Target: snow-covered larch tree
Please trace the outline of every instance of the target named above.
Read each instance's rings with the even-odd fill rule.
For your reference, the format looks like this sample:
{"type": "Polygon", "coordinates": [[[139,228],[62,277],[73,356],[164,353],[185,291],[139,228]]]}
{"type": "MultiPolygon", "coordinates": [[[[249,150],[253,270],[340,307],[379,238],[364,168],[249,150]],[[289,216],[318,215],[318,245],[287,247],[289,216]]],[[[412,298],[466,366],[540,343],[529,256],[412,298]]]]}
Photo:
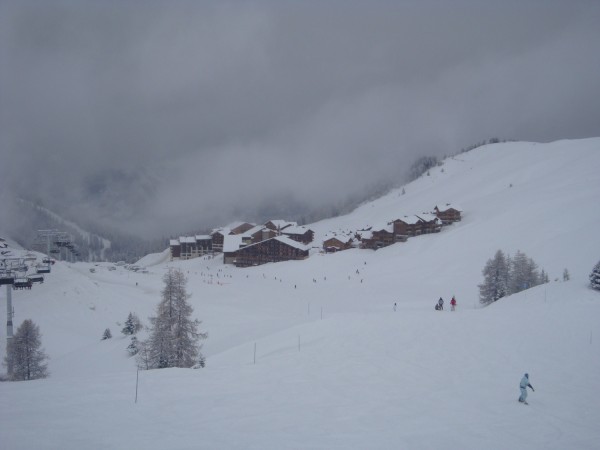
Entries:
{"type": "Polygon", "coordinates": [[[535,286],[541,284],[539,271],[536,263],[523,252],[517,251],[517,252],[511,261],[510,272],[510,281],[509,288],[511,294],[517,293],[535,286]]]}
{"type": "Polygon", "coordinates": [[[31,320],[27,318],[19,327],[7,346],[7,354],[5,358],[5,365],[9,368],[10,372],[8,375],[10,380],[15,381],[32,380],[48,377],[48,371],[46,361],[48,357],[41,347],[41,335],[38,326],[31,320]]]}
{"type": "Polygon", "coordinates": [[[480,294],[480,303],[486,305],[495,301],[509,294],[509,258],[505,256],[501,250],[498,250],[493,258],[488,260],[483,270],[484,282],[479,286],[480,294]]]}
{"type": "Polygon", "coordinates": [[[148,352],[143,365],[152,368],[183,367],[192,367],[199,363],[203,358],[200,352],[201,348],[200,340],[205,339],[208,334],[197,331],[201,323],[198,319],[191,320],[193,309],[188,302],[189,296],[186,290],[187,280],[182,271],[178,269],[170,269],[163,278],[165,285],[161,293],[162,299],[157,307],[156,316],[150,318],[150,335],[146,343],[148,352]]]}

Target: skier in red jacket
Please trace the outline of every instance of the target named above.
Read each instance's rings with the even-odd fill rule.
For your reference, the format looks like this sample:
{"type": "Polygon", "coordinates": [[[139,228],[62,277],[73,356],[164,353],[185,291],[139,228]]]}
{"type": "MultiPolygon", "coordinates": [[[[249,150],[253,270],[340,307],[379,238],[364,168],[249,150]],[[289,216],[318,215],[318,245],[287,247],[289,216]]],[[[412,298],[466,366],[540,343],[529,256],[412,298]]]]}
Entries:
{"type": "Polygon", "coordinates": [[[457,303],[455,297],[453,296],[450,302],[451,306],[451,311],[454,311],[457,303]]]}

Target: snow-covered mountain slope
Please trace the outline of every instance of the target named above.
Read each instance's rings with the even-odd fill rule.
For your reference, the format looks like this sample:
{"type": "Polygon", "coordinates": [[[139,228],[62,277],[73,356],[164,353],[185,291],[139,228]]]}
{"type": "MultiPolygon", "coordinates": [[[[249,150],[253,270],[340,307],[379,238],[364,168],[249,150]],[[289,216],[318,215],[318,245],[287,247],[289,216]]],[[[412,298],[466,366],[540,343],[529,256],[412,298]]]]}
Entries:
{"type": "MultiPolygon", "coordinates": [[[[313,224],[317,242],[332,231],[357,229],[433,209],[436,204],[455,203],[462,206],[464,219],[437,234],[422,236],[376,251],[354,249],[325,256],[314,251],[309,259],[242,269],[222,265],[221,258],[163,262],[160,254],[145,258],[149,273],[137,273],[107,264],[56,264],[43,285],[12,293],[16,326],[29,317],[40,326],[52,377],[32,382],[0,383],[2,448],[15,449],[74,448],[107,449],[134,448],[281,449],[440,449],[598,449],[600,412],[600,349],[600,293],[588,289],[587,276],[600,257],[600,211],[596,205],[600,196],[600,138],[547,144],[519,143],[489,145],[450,159],[415,182],[361,207],[349,215],[313,224]],[[208,366],[203,370],[175,369],[140,372],[137,405],[135,361],[126,357],[127,340],[119,332],[130,310],[147,322],[160,298],[161,278],[169,266],[185,270],[195,312],[209,336],[204,348],[208,366]],[[547,271],[552,281],[480,309],[477,288],[484,263],[499,249],[512,254],[521,249],[547,271]],[[518,403],[518,381],[528,371],[534,388],[529,408],[518,403]],[[436,298],[457,295],[458,311],[433,311],[436,298]],[[114,339],[100,341],[104,328],[111,328],[114,339]],[[563,269],[570,271],[571,281],[562,282],[563,269]]],[[[1,307],[0,322],[6,323],[6,307],[1,307]]],[[[0,356],[4,356],[5,338],[2,332],[0,356]]]]}

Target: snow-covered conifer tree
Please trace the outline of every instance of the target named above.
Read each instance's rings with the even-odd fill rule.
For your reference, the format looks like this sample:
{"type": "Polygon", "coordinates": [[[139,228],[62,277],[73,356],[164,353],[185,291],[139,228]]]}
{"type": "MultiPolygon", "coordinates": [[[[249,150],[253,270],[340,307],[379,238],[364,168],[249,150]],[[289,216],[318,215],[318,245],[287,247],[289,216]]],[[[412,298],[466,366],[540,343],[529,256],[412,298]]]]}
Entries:
{"type": "Polygon", "coordinates": [[[48,357],[41,347],[41,335],[38,327],[32,320],[28,319],[22,323],[9,343],[7,347],[7,354],[5,358],[5,365],[13,370],[8,374],[10,379],[14,381],[31,380],[48,377],[48,373],[46,361],[48,357]]]}
{"type": "Polygon", "coordinates": [[[592,272],[589,277],[590,279],[591,287],[594,289],[600,290],[600,260],[595,266],[592,272]]]}
{"type": "Polygon", "coordinates": [[[109,328],[106,328],[103,334],[102,339],[103,340],[109,339],[112,338],[112,334],[109,328]]]}
{"type": "Polygon", "coordinates": [[[535,286],[541,284],[540,275],[536,263],[524,253],[518,250],[511,262],[510,273],[510,282],[509,286],[511,294],[517,293],[535,286]]]}
{"type": "Polygon", "coordinates": [[[509,280],[509,260],[500,249],[498,250],[493,259],[488,260],[483,270],[484,282],[479,286],[480,292],[480,302],[485,305],[493,302],[509,294],[508,286],[509,280]]]}
{"type": "Polygon", "coordinates": [[[549,277],[547,273],[542,269],[541,273],[540,274],[540,279],[541,283],[549,283],[549,277]]]}
{"type": "Polygon", "coordinates": [[[131,341],[127,348],[127,350],[130,356],[134,356],[138,354],[139,350],[138,346],[139,342],[136,336],[131,336],[131,341]]]}
{"type": "Polygon", "coordinates": [[[123,330],[122,328],[122,333],[126,335],[135,335],[142,327],[140,319],[134,313],[130,312],[126,321],[123,330]]]}
{"type": "Polygon", "coordinates": [[[157,308],[156,316],[150,318],[151,328],[150,336],[146,342],[148,349],[148,355],[147,367],[152,368],[181,367],[192,367],[197,364],[202,356],[200,352],[201,347],[200,340],[206,338],[208,334],[199,332],[198,328],[201,322],[196,319],[191,319],[193,309],[187,301],[190,297],[187,293],[186,288],[187,280],[181,270],[171,268],[163,278],[165,285],[161,293],[162,299],[157,308]]]}

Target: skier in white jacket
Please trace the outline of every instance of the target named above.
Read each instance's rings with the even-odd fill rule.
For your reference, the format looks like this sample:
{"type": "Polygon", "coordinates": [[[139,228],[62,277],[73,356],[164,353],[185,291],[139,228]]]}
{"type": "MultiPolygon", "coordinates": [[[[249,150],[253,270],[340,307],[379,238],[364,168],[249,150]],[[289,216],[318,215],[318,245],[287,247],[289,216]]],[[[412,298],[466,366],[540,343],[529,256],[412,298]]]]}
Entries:
{"type": "Polygon", "coordinates": [[[535,391],[532,385],[530,384],[529,379],[528,373],[525,373],[523,377],[520,382],[520,388],[521,394],[519,398],[518,401],[527,405],[528,404],[526,400],[528,394],[526,389],[527,387],[531,388],[531,389],[534,393],[535,391]]]}

